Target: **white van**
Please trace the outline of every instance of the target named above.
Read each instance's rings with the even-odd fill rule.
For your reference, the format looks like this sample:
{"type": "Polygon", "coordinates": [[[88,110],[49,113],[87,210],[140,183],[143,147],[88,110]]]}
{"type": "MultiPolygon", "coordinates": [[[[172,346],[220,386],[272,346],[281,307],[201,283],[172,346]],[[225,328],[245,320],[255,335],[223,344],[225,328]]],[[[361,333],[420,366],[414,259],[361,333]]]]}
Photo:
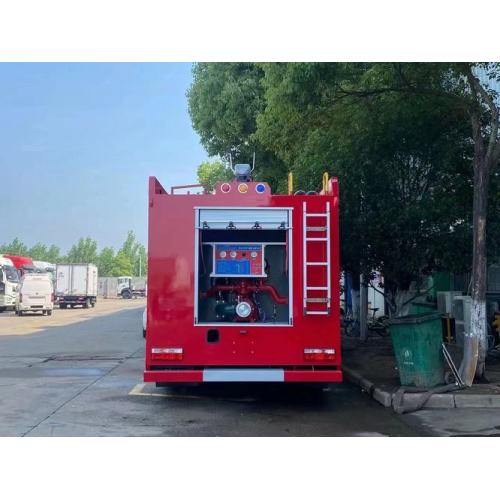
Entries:
{"type": "Polygon", "coordinates": [[[37,274],[25,274],[22,279],[18,301],[16,305],[16,314],[21,316],[28,311],[39,311],[43,314],[51,315],[54,305],[54,294],[52,282],[50,275],[46,274],[37,274]]]}

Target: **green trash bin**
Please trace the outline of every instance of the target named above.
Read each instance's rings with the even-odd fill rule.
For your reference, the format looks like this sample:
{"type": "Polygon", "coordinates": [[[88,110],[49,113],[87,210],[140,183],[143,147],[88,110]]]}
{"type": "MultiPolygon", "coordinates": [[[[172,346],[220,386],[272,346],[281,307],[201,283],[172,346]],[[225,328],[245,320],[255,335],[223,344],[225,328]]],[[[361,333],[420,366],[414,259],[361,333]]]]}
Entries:
{"type": "Polygon", "coordinates": [[[428,302],[414,302],[410,304],[410,314],[413,315],[426,315],[432,313],[437,312],[437,309],[436,304],[428,302]]]}
{"type": "Polygon", "coordinates": [[[425,315],[412,315],[399,318],[392,318],[389,327],[399,371],[401,386],[432,387],[444,383],[444,371],[442,349],[442,330],[440,313],[433,313],[425,315]]]}

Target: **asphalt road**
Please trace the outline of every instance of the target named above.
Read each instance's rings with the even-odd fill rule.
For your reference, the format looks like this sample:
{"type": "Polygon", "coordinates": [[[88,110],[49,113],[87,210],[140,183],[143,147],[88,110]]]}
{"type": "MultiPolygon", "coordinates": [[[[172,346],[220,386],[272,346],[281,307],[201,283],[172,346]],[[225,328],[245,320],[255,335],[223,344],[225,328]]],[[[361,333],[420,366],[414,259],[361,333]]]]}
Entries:
{"type": "Polygon", "coordinates": [[[141,330],[142,308],[128,309],[76,323],[50,327],[33,333],[0,336],[0,436],[415,436],[433,434],[432,430],[420,425],[418,419],[397,415],[372,400],[358,388],[347,383],[334,385],[322,390],[308,386],[275,384],[214,384],[195,387],[183,387],[173,390],[142,383],[144,343],[141,330]]]}

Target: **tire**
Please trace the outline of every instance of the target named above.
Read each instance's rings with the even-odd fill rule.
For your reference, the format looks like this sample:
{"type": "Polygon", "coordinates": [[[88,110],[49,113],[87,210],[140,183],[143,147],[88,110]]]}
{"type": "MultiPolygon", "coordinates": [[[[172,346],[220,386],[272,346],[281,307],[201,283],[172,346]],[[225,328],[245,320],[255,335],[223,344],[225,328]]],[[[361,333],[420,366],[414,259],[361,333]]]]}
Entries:
{"type": "Polygon", "coordinates": [[[18,313],[19,316],[23,316],[23,311],[21,310],[19,310],[18,313]]]}
{"type": "Polygon", "coordinates": [[[91,301],[91,307],[94,308],[96,304],[96,301],[91,301]]]}
{"type": "Polygon", "coordinates": [[[91,303],[90,299],[87,298],[85,301],[84,305],[82,306],[86,309],[88,309],[90,307],[91,303]]]}
{"type": "Polygon", "coordinates": [[[52,310],[48,310],[47,313],[48,316],[51,316],[52,314],[52,310]]]}
{"type": "Polygon", "coordinates": [[[47,315],[47,310],[43,310],[42,313],[43,316],[47,315]]]}
{"type": "Polygon", "coordinates": [[[128,289],[126,289],[122,291],[122,295],[121,293],[123,299],[130,299],[132,298],[132,294],[130,290],[128,289]]]}
{"type": "Polygon", "coordinates": [[[18,316],[20,315],[18,310],[15,310],[15,315],[18,316]]]}
{"type": "Polygon", "coordinates": [[[59,305],[60,309],[65,309],[67,308],[67,304],[63,303],[62,303],[59,305]]]}

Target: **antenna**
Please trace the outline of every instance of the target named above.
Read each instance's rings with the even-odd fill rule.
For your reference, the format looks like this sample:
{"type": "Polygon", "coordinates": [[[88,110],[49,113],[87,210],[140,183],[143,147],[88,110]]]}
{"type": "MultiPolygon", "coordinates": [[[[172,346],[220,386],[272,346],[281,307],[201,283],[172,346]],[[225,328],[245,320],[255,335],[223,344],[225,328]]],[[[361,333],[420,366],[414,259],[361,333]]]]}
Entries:
{"type": "Polygon", "coordinates": [[[255,168],[255,157],[256,155],[254,150],[253,155],[253,161],[252,168],[251,172],[253,172],[255,168]]]}

